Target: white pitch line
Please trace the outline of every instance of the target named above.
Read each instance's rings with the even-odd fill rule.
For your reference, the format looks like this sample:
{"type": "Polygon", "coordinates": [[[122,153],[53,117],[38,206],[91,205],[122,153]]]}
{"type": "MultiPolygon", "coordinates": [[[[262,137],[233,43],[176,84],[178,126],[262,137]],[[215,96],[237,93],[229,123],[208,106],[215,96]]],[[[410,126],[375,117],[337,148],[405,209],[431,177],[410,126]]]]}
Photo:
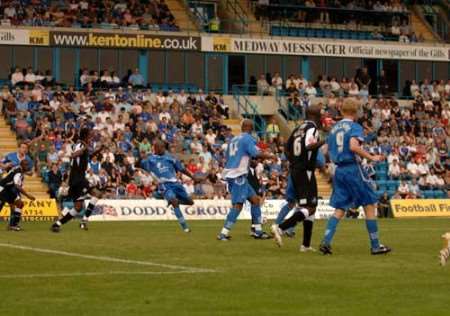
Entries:
{"type": "Polygon", "coordinates": [[[152,266],[178,270],[183,270],[191,272],[216,272],[215,270],[209,269],[196,268],[178,265],[164,264],[145,261],[131,260],[111,257],[105,256],[97,256],[56,250],[40,248],[4,243],[0,243],[0,247],[10,248],[14,249],[25,250],[42,253],[73,257],[88,259],[93,260],[113,262],[119,263],[140,265],[143,266],[152,266]]]}
{"type": "Polygon", "coordinates": [[[0,275],[0,279],[11,279],[34,278],[42,278],[65,277],[73,277],[96,276],[121,275],[160,275],[183,274],[187,274],[204,273],[204,271],[181,270],[179,271],[163,271],[159,272],[155,271],[119,271],[97,272],[83,272],[61,273],[52,273],[30,274],[18,274],[0,275]]]}

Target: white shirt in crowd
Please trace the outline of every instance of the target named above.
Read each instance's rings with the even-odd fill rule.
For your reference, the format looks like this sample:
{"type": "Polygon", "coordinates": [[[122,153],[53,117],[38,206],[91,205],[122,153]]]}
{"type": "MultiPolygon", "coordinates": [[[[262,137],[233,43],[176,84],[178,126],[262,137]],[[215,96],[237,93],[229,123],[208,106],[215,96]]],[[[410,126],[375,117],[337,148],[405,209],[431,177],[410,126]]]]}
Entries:
{"type": "Polygon", "coordinates": [[[273,85],[276,89],[280,90],[282,89],[283,81],[281,77],[280,76],[276,76],[272,78],[272,87],[273,85]]]}
{"type": "Polygon", "coordinates": [[[390,163],[388,172],[390,176],[393,176],[398,177],[400,174],[400,166],[397,162],[397,164],[391,164],[390,163]]]}
{"type": "Polygon", "coordinates": [[[309,96],[315,96],[317,95],[317,91],[315,87],[313,86],[308,86],[305,90],[305,94],[307,94],[309,96]]]}
{"type": "Polygon", "coordinates": [[[24,77],[22,72],[16,72],[14,73],[13,73],[11,77],[11,81],[12,85],[16,85],[17,83],[22,82],[24,81],[24,77]]]}
{"type": "Polygon", "coordinates": [[[176,96],[176,100],[180,105],[184,106],[186,104],[187,100],[187,95],[183,93],[181,93],[176,96]]]}
{"type": "Polygon", "coordinates": [[[33,73],[27,73],[24,79],[25,83],[26,82],[34,83],[36,80],[36,75],[33,73]]]}

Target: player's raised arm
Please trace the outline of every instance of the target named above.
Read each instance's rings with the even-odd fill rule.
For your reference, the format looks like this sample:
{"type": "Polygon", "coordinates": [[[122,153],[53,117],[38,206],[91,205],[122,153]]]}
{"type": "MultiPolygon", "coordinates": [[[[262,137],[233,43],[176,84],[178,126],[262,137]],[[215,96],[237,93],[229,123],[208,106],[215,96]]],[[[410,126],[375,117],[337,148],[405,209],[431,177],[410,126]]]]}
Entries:
{"type": "MultiPolygon", "coordinates": [[[[308,152],[319,148],[325,144],[325,139],[320,139],[319,132],[318,128],[311,128],[307,130],[305,137],[305,148],[308,152]]],[[[306,118],[309,120],[315,122],[316,126],[320,126],[321,116],[321,108],[317,105],[313,105],[308,107],[306,111],[306,118]]]]}

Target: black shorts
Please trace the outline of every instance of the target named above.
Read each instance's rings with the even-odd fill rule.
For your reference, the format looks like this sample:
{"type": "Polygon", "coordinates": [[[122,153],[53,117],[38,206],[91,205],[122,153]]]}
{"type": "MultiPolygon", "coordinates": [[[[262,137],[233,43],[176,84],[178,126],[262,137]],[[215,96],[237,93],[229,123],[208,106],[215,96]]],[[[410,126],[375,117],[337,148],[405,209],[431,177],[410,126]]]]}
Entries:
{"type": "Polygon", "coordinates": [[[76,201],[82,201],[88,199],[91,188],[89,183],[85,178],[81,178],[73,181],[69,184],[68,199],[69,199],[75,202],[76,201]]]}
{"type": "Polygon", "coordinates": [[[318,194],[317,183],[314,171],[304,170],[291,170],[288,181],[286,192],[286,199],[289,201],[293,201],[297,202],[301,206],[305,206],[316,207],[318,202],[318,194]]]}
{"type": "Polygon", "coordinates": [[[248,182],[258,196],[261,197],[264,195],[264,192],[258,180],[255,176],[250,173],[249,173],[247,177],[248,182]]]}
{"type": "Polygon", "coordinates": [[[7,203],[11,205],[19,198],[20,198],[20,194],[17,189],[13,188],[5,188],[4,190],[0,192],[0,201],[7,203]]]}

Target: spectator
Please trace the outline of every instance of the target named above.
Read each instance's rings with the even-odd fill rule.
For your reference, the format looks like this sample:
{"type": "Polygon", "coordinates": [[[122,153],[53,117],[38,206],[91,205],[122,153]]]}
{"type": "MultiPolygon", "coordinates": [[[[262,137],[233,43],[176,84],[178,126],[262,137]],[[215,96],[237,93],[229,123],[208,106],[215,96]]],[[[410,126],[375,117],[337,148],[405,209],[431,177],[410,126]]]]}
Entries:
{"type": "Polygon", "coordinates": [[[11,76],[11,84],[14,86],[18,84],[18,83],[22,83],[24,81],[24,77],[22,71],[18,68],[16,68],[14,73],[11,76]]]}
{"type": "Polygon", "coordinates": [[[140,73],[138,68],[136,68],[133,74],[129,77],[128,81],[133,87],[140,88],[144,87],[145,83],[144,81],[144,77],[140,73]]]}
{"type": "Polygon", "coordinates": [[[268,138],[268,139],[272,139],[277,138],[280,134],[280,129],[277,123],[275,118],[271,118],[271,120],[266,129],[266,134],[268,138]]]}
{"type": "Polygon", "coordinates": [[[269,89],[270,87],[267,81],[266,80],[265,75],[262,74],[257,82],[257,94],[260,95],[268,95],[269,93],[269,89]]]}
{"type": "Polygon", "coordinates": [[[384,192],[382,196],[380,197],[378,205],[378,212],[379,210],[378,216],[381,218],[386,218],[391,217],[390,211],[390,207],[389,198],[387,192],[384,192]]]}

